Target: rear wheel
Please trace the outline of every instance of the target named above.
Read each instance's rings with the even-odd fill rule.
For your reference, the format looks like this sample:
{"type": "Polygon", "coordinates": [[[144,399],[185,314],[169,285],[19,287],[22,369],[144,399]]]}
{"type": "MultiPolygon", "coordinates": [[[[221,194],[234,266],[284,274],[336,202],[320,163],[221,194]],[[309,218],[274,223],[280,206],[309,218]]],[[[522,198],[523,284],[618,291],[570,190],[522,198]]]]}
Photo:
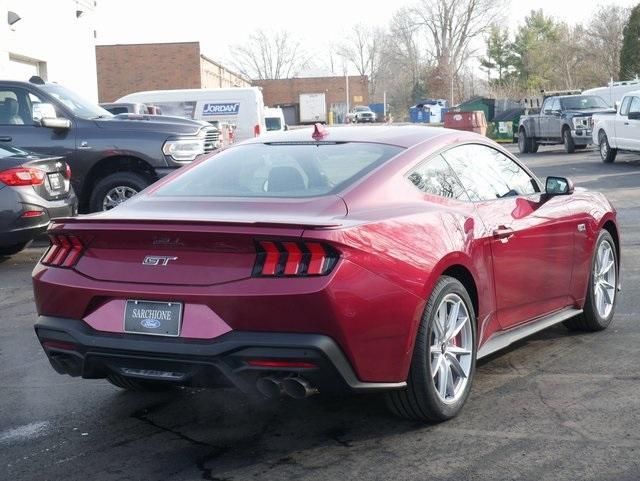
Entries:
{"type": "Polygon", "coordinates": [[[599,149],[602,162],[607,163],[613,163],[615,160],[617,154],[617,150],[610,147],[607,136],[604,132],[601,132],[599,136],[599,149]]]}
{"type": "Polygon", "coordinates": [[[563,137],[563,142],[564,148],[566,153],[574,153],[576,148],[574,142],[573,138],[572,138],[570,129],[566,128],[565,128],[562,133],[563,137]]]}
{"type": "Polygon", "coordinates": [[[95,212],[109,210],[115,207],[129,199],[148,186],[150,183],[146,178],[139,174],[132,172],[117,172],[102,179],[95,184],[90,200],[90,208],[91,212],[95,212]]]}
{"type": "Polygon", "coordinates": [[[131,391],[141,392],[148,391],[155,392],[173,390],[176,386],[169,383],[158,381],[139,380],[125,377],[118,374],[111,374],[107,377],[107,381],[119,388],[131,391]]]}
{"type": "Polygon", "coordinates": [[[26,243],[20,243],[7,246],[0,246],[0,256],[10,256],[15,254],[23,250],[29,243],[28,242],[26,243]]]}
{"type": "Polygon", "coordinates": [[[518,139],[518,148],[520,153],[522,154],[529,153],[530,151],[530,145],[528,140],[526,136],[526,133],[524,129],[519,130],[518,139]]]}
{"type": "Polygon", "coordinates": [[[475,371],[476,349],[476,327],[474,310],[468,294],[463,285],[457,280],[444,275],[438,281],[429,299],[418,330],[406,389],[387,393],[387,403],[392,413],[405,418],[417,420],[444,421],[457,415],[467,399],[475,371]]]}
{"type": "Polygon", "coordinates": [[[614,314],[617,297],[618,269],[618,259],[614,240],[608,231],[602,230],[599,235],[592,259],[592,266],[584,309],[581,315],[564,322],[565,326],[571,330],[584,331],[599,331],[608,327],[612,320],[614,314]]]}

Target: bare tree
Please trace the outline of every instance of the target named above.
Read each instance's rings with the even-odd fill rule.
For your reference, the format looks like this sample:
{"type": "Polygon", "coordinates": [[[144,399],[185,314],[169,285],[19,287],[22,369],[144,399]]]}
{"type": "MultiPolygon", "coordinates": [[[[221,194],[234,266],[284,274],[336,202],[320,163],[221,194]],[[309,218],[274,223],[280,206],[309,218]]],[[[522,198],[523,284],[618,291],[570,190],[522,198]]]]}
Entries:
{"type": "Polygon", "coordinates": [[[263,30],[256,30],[244,44],[230,46],[231,62],[237,70],[248,78],[261,80],[268,79],[278,79],[294,77],[309,65],[309,56],[303,49],[299,40],[286,30],[273,31],[263,30]]]}
{"type": "Polygon", "coordinates": [[[351,33],[344,42],[336,47],[337,54],[345,59],[350,65],[354,67],[358,75],[368,77],[369,83],[370,96],[375,96],[377,76],[380,69],[382,57],[381,50],[384,37],[383,31],[378,28],[357,24],[353,28],[351,33]]]}
{"type": "Polygon", "coordinates": [[[439,74],[439,84],[432,87],[441,95],[453,95],[453,84],[458,78],[467,61],[474,51],[476,39],[487,31],[491,23],[499,19],[503,4],[502,0],[421,0],[412,10],[417,23],[425,29],[428,39],[429,53],[437,67],[439,74]]]}
{"type": "Polygon", "coordinates": [[[592,54],[596,57],[598,62],[605,73],[607,80],[617,77],[620,67],[620,52],[622,47],[623,33],[624,26],[630,14],[630,10],[615,4],[613,5],[601,6],[596,12],[589,23],[587,29],[589,46],[592,54]]]}

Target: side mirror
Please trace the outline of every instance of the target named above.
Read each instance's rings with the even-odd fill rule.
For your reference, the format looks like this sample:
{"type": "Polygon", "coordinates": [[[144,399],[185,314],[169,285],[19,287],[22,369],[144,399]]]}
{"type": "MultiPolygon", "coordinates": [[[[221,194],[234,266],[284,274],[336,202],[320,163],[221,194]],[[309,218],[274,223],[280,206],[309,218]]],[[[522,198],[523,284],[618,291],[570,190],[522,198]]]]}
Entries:
{"type": "Polygon", "coordinates": [[[289,127],[286,123],[284,126],[284,130],[287,131],[289,130],[289,127]]]}
{"type": "Polygon", "coordinates": [[[615,109],[619,112],[620,111],[621,101],[615,101],[614,104],[615,109]]]}
{"type": "Polygon", "coordinates": [[[67,130],[71,128],[71,121],[67,119],[63,118],[42,118],[41,123],[42,127],[50,128],[57,130],[67,130]]]}
{"type": "Polygon", "coordinates": [[[640,112],[636,111],[637,112],[629,112],[628,115],[628,119],[631,120],[640,120],[640,112]]]}
{"type": "Polygon", "coordinates": [[[553,110],[552,113],[552,115],[557,116],[561,116],[561,111],[559,110],[553,110]]]}
{"type": "Polygon", "coordinates": [[[546,177],[545,193],[550,196],[563,195],[570,195],[574,193],[574,185],[572,181],[566,178],[560,177],[552,177],[546,177]]]}

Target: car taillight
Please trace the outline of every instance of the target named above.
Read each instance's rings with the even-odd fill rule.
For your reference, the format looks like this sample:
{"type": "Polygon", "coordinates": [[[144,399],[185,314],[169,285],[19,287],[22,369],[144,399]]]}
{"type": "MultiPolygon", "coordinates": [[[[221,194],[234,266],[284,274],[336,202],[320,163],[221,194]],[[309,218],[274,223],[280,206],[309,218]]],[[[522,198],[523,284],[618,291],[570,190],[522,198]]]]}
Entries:
{"type": "Polygon", "coordinates": [[[72,178],[71,177],[71,169],[69,165],[70,164],[66,164],[65,173],[65,177],[68,179],[72,178]]]}
{"type": "Polygon", "coordinates": [[[45,172],[39,169],[20,167],[6,170],[0,172],[0,182],[1,182],[9,186],[18,186],[39,185],[44,182],[45,172]]]}
{"type": "Polygon", "coordinates": [[[49,235],[51,244],[48,250],[42,258],[41,263],[45,265],[60,267],[70,268],[74,266],[84,250],[84,246],[81,241],[77,236],[65,234],[59,234],[57,235],[49,235]]]}
{"type": "Polygon", "coordinates": [[[319,242],[270,241],[264,240],[256,242],[257,256],[252,275],[256,277],[290,277],[320,276],[329,274],[338,261],[339,255],[337,251],[330,246],[319,242]]]}
{"type": "Polygon", "coordinates": [[[259,124],[255,124],[254,127],[254,137],[258,137],[260,135],[261,131],[260,126],[259,124]]]}

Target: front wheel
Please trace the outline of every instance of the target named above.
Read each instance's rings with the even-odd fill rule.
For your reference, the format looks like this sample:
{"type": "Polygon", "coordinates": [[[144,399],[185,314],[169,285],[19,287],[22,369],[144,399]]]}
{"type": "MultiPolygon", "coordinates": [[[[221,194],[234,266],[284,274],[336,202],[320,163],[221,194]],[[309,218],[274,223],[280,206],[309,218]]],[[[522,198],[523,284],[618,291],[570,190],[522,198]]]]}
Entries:
{"type": "Polygon", "coordinates": [[[574,153],[576,148],[575,145],[574,141],[572,137],[571,132],[568,128],[567,128],[563,130],[563,142],[564,148],[566,153],[574,153]]]}
{"type": "Polygon", "coordinates": [[[476,326],[474,309],[466,289],[459,281],[451,277],[443,276],[437,282],[426,306],[418,331],[406,389],[387,393],[387,404],[394,414],[409,419],[429,421],[442,421],[452,418],[459,413],[468,397],[475,371],[476,351],[476,326]]]}
{"type": "Polygon", "coordinates": [[[576,317],[564,322],[565,326],[571,330],[582,331],[599,331],[608,327],[614,315],[617,294],[619,269],[616,245],[610,233],[603,229],[598,237],[592,258],[589,282],[583,313],[576,317]]]}
{"type": "Polygon", "coordinates": [[[117,172],[102,179],[95,184],[90,200],[90,211],[93,212],[109,210],[116,207],[147,187],[150,183],[146,178],[139,174],[132,172],[117,172]]]}
{"type": "Polygon", "coordinates": [[[610,147],[607,136],[603,131],[599,137],[599,149],[602,162],[607,163],[613,163],[615,160],[617,154],[617,150],[610,147]]]}

